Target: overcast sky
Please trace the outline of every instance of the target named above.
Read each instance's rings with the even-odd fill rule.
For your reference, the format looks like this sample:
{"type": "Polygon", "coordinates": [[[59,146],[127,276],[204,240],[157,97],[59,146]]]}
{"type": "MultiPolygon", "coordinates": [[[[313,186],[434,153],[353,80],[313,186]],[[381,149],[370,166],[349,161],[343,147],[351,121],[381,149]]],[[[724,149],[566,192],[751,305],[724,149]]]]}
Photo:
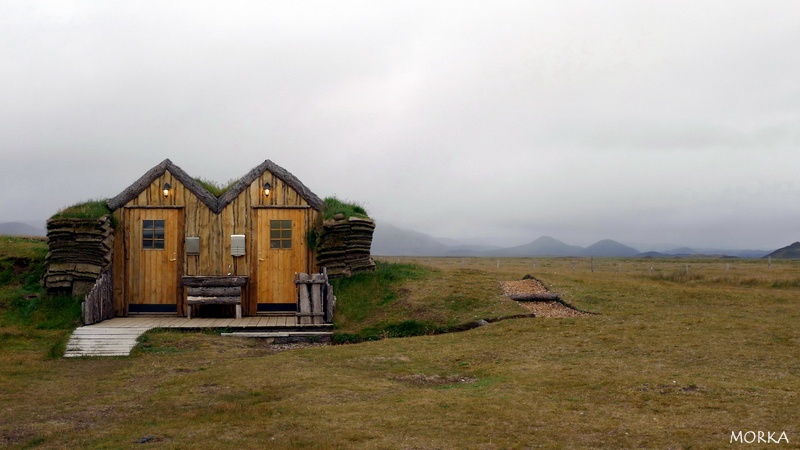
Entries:
{"type": "Polygon", "coordinates": [[[88,199],[114,196],[167,157],[190,174],[225,183],[269,159],[289,170],[321,197],[335,195],[362,203],[377,221],[445,237],[518,246],[546,234],[578,246],[609,238],[631,244],[658,243],[710,247],[776,249],[800,239],[800,3],[796,1],[432,1],[138,2],[3,1],[0,7],[0,222],[45,219],[62,207],[88,199]]]}

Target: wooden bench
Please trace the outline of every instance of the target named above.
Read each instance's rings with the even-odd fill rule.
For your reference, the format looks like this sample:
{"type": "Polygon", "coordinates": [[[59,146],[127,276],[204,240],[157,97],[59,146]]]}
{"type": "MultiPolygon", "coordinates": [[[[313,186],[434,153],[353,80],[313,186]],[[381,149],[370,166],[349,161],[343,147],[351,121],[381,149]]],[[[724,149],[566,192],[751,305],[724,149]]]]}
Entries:
{"type": "Polygon", "coordinates": [[[248,281],[248,277],[214,276],[183,276],[181,282],[182,286],[187,287],[187,318],[191,320],[192,312],[192,306],[215,304],[220,305],[234,305],[236,309],[236,319],[242,319],[242,311],[241,306],[244,286],[246,286],[248,281]]]}

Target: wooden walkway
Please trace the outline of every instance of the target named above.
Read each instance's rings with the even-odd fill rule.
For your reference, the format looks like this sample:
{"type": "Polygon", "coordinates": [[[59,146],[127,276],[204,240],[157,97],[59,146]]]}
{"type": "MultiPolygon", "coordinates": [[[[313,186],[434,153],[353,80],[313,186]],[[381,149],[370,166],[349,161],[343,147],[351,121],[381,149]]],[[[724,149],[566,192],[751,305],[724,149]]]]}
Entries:
{"type": "Polygon", "coordinates": [[[91,325],[77,328],[71,336],[66,348],[64,357],[99,356],[128,356],[135,345],[137,338],[147,331],[154,328],[213,329],[225,328],[240,332],[261,332],[263,337],[269,337],[272,331],[273,337],[288,334],[297,335],[301,334],[318,335],[332,328],[332,324],[298,325],[296,315],[272,315],[265,316],[244,317],[240,319],[226,318],[202,318],[188,319],[184,317],[162,316],[138,316],[114,318],[91,325]]]}

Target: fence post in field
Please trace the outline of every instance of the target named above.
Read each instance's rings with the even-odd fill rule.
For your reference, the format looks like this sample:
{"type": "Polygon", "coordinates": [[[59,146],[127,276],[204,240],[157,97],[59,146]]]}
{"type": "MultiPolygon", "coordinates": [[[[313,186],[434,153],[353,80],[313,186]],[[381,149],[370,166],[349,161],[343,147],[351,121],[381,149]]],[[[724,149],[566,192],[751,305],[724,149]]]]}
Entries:
{"type": "Polygon", "coordinates": [[[591,257],[591,272],[594,272],[594,259],[595,258],[591,257]]]}
{"type": "Polygon", "coordinates": [[[768,268],[771,268],[771,257],[772,256],[768,257],[768,268]]]}

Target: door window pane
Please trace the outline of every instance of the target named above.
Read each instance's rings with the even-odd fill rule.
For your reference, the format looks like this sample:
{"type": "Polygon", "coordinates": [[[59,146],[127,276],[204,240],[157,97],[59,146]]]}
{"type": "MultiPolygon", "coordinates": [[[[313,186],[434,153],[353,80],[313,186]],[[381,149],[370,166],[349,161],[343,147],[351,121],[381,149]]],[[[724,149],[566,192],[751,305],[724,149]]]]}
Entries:
{"type": "Polygon", "coordinates": [[[142,249],[148,249],[159,250],[164,249],[165,239],[165,220],[142,220],[142,249]]]}
{"type": "Polygon", "coordinates": [[[270,249],[292,249],[292,220],[270,220],[270,249]]]}

